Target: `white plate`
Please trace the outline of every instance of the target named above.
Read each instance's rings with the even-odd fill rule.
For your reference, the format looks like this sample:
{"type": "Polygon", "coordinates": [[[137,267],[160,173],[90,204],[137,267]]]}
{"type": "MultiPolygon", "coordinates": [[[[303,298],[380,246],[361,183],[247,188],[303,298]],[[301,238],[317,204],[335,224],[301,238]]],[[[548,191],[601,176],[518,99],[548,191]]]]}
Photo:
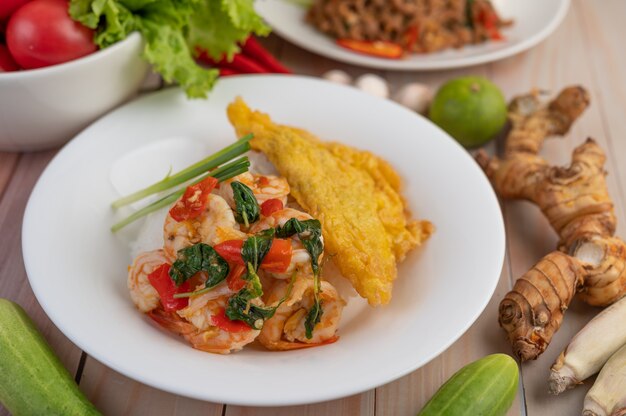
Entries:
{"type": "MultiPolygon", "coordinates": [[[[398,378],[429,362],[462,335],[481,313],[496,287],[504,257],[504,229],[499,205],[489,183],[471,156],[445,133],[425,119],[387,100],[377,99],[352,88],[296,76],[244,76],[221,80],[208,100],[187,100],[179,90],[172,89],[142,97],[105,116],[73,139],[47,167],[33,191],[25,213],[23,229],[23,256],[31,285],[45,312],[64,334],[96,360],[136,380],[170,392],[204,400],[245,405],[292,405],[334,399],[364,391],[398,378]],[[350,301],[340,325],[340,341],[325,347],[278,353],[252,347],[226,357],[193,350],[182,340],[159,329],[134,308],[126,287],[126,267],[132,259],[122,237],[108,231],[115,217],[108,204],[117,197],[111,181],[113,167],[126,164],[130,154],[151,154],[158,163],[144,166],[157,181],[168,169],[164,160],[179,164],[180,153],[171,149],[174,137],[194,150],[217,151],[235,138],[224,109],[239,94],[252,106],[269,113],[275,120],[308,129],[324,139],[332,139],[373,151],[389,160],[406,180],[405,194],[412,210],[435,224],[437,231],[422,249],[411,253],[401,266],[390,305],[374,309],[355,298],[350,301]]],[[[137,172],[132,172],[142,182],[149,179],[137,172]]]]}
{"type": "Polygon", "coordinates": [[[492,0],[498,12],[505,19],[514,19],[514,25],[502,31],[507,41],[493,42],[469,46],[457,50],[453,49],[429,54],[414,54],[404,59],[396,60],[378,58],[352,52],[335,44],[334,40],[304,21],[306,9],[289,0],[261,0],[254,3],[258,13],[263,17],[276,33],[298,46],[318,54],[344,62],[367,67],[391,70],[433,70],[470,66],[497,60],[511,56],[534,46],[553,32],[563,19],[569,7],[570,0],[492,0]]]}

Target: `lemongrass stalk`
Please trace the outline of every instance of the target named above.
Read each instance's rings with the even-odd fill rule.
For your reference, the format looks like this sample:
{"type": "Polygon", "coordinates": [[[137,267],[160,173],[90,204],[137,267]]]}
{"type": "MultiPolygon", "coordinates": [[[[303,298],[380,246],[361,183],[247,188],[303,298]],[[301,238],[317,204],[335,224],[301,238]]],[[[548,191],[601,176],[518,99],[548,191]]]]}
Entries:
{"type": "MultiPolygon", "coordinates": [[[[115,224],[111,228],[111,232],[116,232],[127,225],[155,211],[171,204],[184,194],[186,187],[183,187],[152,203],[140,209],[124,219],[115,224]]],[[[221,182],[231,178],[247,171],[250,165],[248,158],[244,156],[201,177],[192,183],[192,185],[200,182],[210,176],[214,177],[221,182]]]]}
{"type": "Polygon", "coordinates": [[[250,150],[250,146],[249,141],[253,138],[253,134],[248,134],[220,151],[194,164],[143,189],[121,198],[115,201],[111,204],[113,208],[118,208],[140,200],[146,197],[166,190],[185,182],[234,158],[250,150]]]}

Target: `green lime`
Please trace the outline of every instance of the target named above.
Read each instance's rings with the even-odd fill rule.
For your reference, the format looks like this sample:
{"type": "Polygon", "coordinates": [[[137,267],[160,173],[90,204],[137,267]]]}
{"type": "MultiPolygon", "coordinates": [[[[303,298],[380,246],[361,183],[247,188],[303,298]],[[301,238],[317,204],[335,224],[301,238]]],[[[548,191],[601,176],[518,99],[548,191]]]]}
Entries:
{"type": "Polygon", "coordinates": [[[430,107],[429,116],[432,121],[447,132],[465,147],[470,148],[482,145],[492,139],[503,127],[507,118],[507,109],[505,100],[499,88],[494,84],[486,79],[479,77],[469,76],[451,80],[444,84],[437,92],[430,107]]]}

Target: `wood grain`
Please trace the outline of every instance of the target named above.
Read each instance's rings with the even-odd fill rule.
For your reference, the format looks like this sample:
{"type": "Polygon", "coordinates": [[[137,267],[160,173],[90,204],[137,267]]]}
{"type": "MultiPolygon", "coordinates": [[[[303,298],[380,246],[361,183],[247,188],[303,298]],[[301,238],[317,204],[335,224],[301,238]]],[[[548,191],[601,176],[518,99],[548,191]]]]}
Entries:
{"type": "MultiPolygon", "coordinates": [[[[591,91],[592,106],[563,139],[550,139],[541,153],[554,164],[568,164],[572,149],[588,136],[594,137],[608,153],[607,165],[609,190],[615,202],[618,219],[618,234],[624,236],[626,228],[626,141],[622,138],[626,133],[626,56],[624,52],[626,4],[623,0],[575,0],[562,26],[545,41],[530,51],[499,62],[470,68],[423,73],[375,71],[341,63],[312,54],[273,36],[262,42],[296,73],[317,76],[331,69],[342,69],[354,77],[374,72],[388,80],[392,94],[407,82],[423,82],[435,88],[446,80],[460,75],[477,74],[490,78],[500,86],[508,98],[537,86],[555,93],[569,84],[581,84],[591,91]]],[[[507,257],[496,292],[482,315],[470,329],[441,355],[419,370],[377,389],[343,399],[303,406],[276,408],[256,408],[209,403],[185,398],[154,389],[130,379],[87,357],[81,376],[81,388],[105,414],[121,415],[150,414],[251,416],[256,415],[414,415],[446,379],[462,366],[489,353],[511,352],[497,323],[498,302],[510,288],[514,280],[556,246],[556,236],[537,208],[529,203],[505,201],[502,206],[507,233],[507,257]]],[[[20,303],[32,317],[68,369],[75,372],[82,353],[62,335],[43,313],[28,284],[22,261],[20,236],[23,212],[30,190],[54,152],[28,154],[0,153],[0,295],[20,303]]],[[[534,362],[524,364],[521,371],[523,387],[508,415],[563,415],[580,414],[583,398],[592,380],[558,397],[548,396],[546,381],[550,365],[569,340],[598,310],[575,301],[567,312],[563,326],[544,355],[534,362]]],[[[8,414],[0,405],[0,416],[8,414]]]]}
{"type": "MultiPolygon", "coordinates": [[[[79,362],[81,351],[66,338],[46,316],[36,299],[28,282],[22,259],[21,242],[21,229],[24,210],[31,190],[43,169],[56,152],[52,151],[41,153],[32,153],[21,156],[11,175],[11,179],[4,191],[0,204],[0,254],[0,297],[8,299],[21,305],[33,320],[48,342],[71,374],[75,373],[79,362]]],[[[0,160],[9,162],[18,160],[18,155],[2,154],[0,160]]],[[[8,415],[7,411],[0,403],[0,415],[8,415]]],[[[4,172],[5,165],[1,164],[0,172],[4,172]]]]}

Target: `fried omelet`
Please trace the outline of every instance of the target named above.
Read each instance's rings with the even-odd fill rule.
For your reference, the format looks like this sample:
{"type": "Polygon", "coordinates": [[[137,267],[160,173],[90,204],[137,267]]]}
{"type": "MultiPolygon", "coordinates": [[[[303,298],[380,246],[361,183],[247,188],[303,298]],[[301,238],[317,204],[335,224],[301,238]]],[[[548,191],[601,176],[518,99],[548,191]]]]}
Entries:
{"type": "Polygon", "coordinates": [[[292,195],[303,208],[321,221],[327,253],[361,296],[367,299],[371,306],[386,304],[391,300],[392,284],[397,276],[397,263],[403,259],[408,251],[425,241],[434,229],[429,221],[412,221],[400,192],[401,179],[389,164],[372,153],[358,150],[342,144],[323,142],[307,131],[273,123],[268,115],[250,109],[240,97],[228,106],[228,116],[239,137],[253,132],[252,148],[263,152],[289,182],[292,195]]]}

